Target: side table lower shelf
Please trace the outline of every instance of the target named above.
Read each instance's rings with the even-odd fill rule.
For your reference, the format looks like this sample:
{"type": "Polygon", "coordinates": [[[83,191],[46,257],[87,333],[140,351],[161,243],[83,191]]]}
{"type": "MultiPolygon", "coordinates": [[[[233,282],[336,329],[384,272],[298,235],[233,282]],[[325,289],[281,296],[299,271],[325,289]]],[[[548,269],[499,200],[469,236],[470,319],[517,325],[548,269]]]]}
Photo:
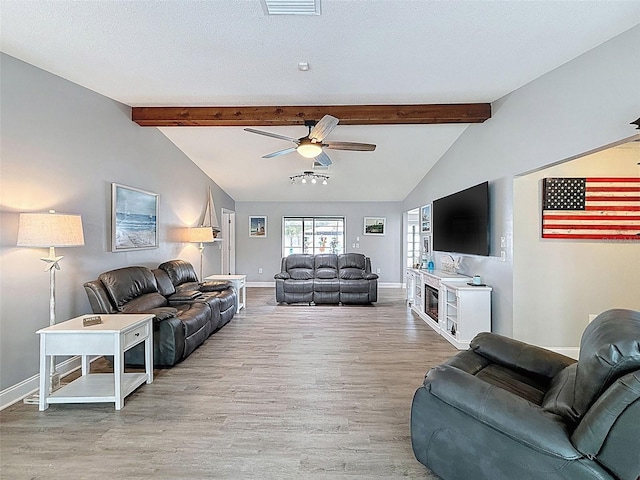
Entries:
{"type": "MultiPolygon", "coordinates": [[[[47,398],[47,403],[89,403],[116,402],[117,400],[115,389],[115,374],[105,373],[103,374],[89,374],[80,377],[50,394],[47,398]]],[[[147,373],[124,373],[122,377],[122,398],[128,395],[141,385],[147,382],[147,373]]]]}

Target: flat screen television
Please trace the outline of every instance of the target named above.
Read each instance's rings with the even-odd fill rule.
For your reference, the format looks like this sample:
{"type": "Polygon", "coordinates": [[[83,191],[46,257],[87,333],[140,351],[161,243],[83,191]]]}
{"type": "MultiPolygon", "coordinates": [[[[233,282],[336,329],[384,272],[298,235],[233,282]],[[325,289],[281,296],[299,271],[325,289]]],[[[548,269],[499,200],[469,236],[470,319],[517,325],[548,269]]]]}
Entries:
{"type": "Polygon", "coordinates": [[[433,249],[437,251],[489,256],[489,204],[488,181],[448,196],[433,201],[432,214],[433,249]]]}

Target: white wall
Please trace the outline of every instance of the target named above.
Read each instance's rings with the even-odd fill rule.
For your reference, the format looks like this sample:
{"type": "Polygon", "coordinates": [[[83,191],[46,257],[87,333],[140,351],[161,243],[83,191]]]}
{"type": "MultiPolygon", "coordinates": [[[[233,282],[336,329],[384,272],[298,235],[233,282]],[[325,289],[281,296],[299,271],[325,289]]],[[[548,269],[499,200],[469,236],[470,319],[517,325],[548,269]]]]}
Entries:
{"type": "MultiPolygon", "coordinates": [[[[155,268],[160,262],[175,258],[183,258],[199,265],[199,252],[195,245],[183,243],[182,228],[196,224],[205,207],[207,188],[211,187],[219,217],[222,206],[233,210],[235,202],[155,128],[141,128],[130,120],[130,108],[3,54],[0,58],[1,131],[0,196],[0,391],[38,373],[39,345],[35,331],[48,325],[48,276],[39,258],[47,255],[47,250],[16,247],[19,212],[54,210],[82,215],[85,240],[85,247],[57,249],[56,254],[65,256],[56,277],[57,297],[57,319],[61,321],[91,311],[82,285],[104,271],[131,265],[142,265],[155,268]],[[150,250],[110,253],[111,181],[155,192],[160,194],[159,219],[160,248],[150,250]]],[[[220,268],[220,254],[208,246],[205,269],[218,272],[220,268]]]]}
{"type": "MultiPolygon", "coordinates": [[[[493,331],[506,334],[531,331],[521,325],[539,325],[537,316],[512,304],[515,279],[509,250],[513,248],[513,218],[521,214],[513,209],[512,183],[514,176],[556,163],[617,142],[634,134],[634,128],[628,123],[638,118],[640,111],[640,64],[638,53],[640,42],[640,25],[626,32],[528,84],[492,104],[493,117],[485,123],[470,126],[404,201],[404,211],[486,180],[499,188],[490,192],[495,211],[492,216],[492,256],[500,249],[494,243],[503,232],[507,239],[508,262],[501,262],[476,256],[465,273],[480,273],[492,287],[493,331]]],[[[576,336],[559,328],[544,332],[544,344],[557,346],[572,345],[576,336]]],[[[561,289],[552,301],[562,303],[566,301],[561,289]]],[[[527,277],[530,281],[541,282],[545,279],[527,277]]],[[[632,278],[620,278],[625,282],[638,281],[632,278]]],[[[607,289],[615,289],[616,285],[608,285],[607,289]]],[[[525,341],[534,340],[524,336],[525,341]]]]}
{"type": "Polygon", "coordinates": [[[237,252],[236,271],[247,275],[247,282],[274,282],[273,275],[280,271],[282,252],[282,217],[287,216],[345,216],[347,251],[363,253],[371,258],[373,272],[381,268],[379,283],[402,283],[404,274],[401,263],[402,249],[402,210],[400,202],[373,203],[353,202],[294,203],[280,202],[236,202],[236,242],[237,252]],[[387,234],[383,236],[363,235],[363,222],[365,216],[373,216],[386,217],[387,234]],[[249,216],[266,215],[268,230],[266,238],[252,238],[248,237],[249,227],[249,216]],[[360,248],[352,249],[352,244],[356,242],[358,236],[360,248]],[[258,268],[263,268],[263,274],[258,274],[258,268]]]}
{"type": "Polygon", "coordinates": [[[514,324],[514,337],[526,339],[536,344],[560,349],[577,348],[590,314],[597,314],[611,308],[627,308],[640,310],[640,242],[634,241],[558,240],[541,238],[542,179],[546,177],[640,177],[640,142],[633,142],[617,148],[611,149],[517,178],[514,182],[514,210],[517,214],[514,219],[514,317],[536,320],[514,324]],[[554,338],[563,344],[549,344],[549,332],[557,332],[554,338]]]}

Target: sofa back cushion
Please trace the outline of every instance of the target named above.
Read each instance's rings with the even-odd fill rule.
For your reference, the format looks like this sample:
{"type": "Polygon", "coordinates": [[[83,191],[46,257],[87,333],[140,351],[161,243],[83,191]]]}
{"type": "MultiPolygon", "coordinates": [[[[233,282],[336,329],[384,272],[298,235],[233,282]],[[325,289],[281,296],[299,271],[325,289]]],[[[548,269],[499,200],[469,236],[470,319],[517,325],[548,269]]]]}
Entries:
{"type": "Polygon", "coordinates": [[[573,408],[580,417],[584,415],[598,397],[612,384],[620,377],[632,371],[640,369],[640,312],[622,309],[612,309],[601,314],[588,325],[583,334],[581,342],[579,359],[576,374],[573,408]]]}
{"type": "Polygon", "coordinates": [[[640,369],[620,377],[598,398],[586,414],[571,436],[571,441],[580,452],[592,458],[597,457],[599,462],[607,467],[621,479],[636,479],[640,471],[640,437],[637,430],[640,423],[640,369]]]}
{"type": "Polygon", "coordinates": [[[171,280],[174,286],[177,286],[189,282],[198,282],[198,278],[194,268],[191,263],[183,260],[172,260],[160,264],[158,268],[164,270],[171,280]]]}
{"type": "Polygon", "coordinates": [[[120,310],[122,306],[132,300],[145,294],[158,292],[155,276],[151,270],[145,267],[137,266],[132,266],[109,271],[101,274],[98,278],[104,286],[114,305],[120,310]]]}
{"type": "Polygon", "coordinates": [[[345,268],[354,268],[364,270],[366,269],[366,259],[365,255],[358,253],[347,253],[338,255],[338,268],[341,270],[345,268]]]}
{"type": "Polygon", "coordinates": [[[346,280],[356,280],[365,278],[367,264],[365,255],[357,253],[347,253],[338,255],[339,278],[346,280]]]}
{"type": "Polygon", "coordinates": [[[293,280],[308,280],[313,278],[314,272],[314,260],[313,255],[303,254],[291,254],[284,259],[283,264],[285,270],[293,280]]]}
{"type": "Polygon", "coordinates": [[[319,279],[334,279],[338,277],[338,270],[337,255],[333,254],[317,254],[314,258],[315,277],[319,279]]]}
{"type": "Polygon", "coordinates": [[[157,288],[160,294],[167,297],[173,295],[176,291],[176,290],[170,278],[166,272],[161,268],[151,270],[156,278],[157,288]]]}

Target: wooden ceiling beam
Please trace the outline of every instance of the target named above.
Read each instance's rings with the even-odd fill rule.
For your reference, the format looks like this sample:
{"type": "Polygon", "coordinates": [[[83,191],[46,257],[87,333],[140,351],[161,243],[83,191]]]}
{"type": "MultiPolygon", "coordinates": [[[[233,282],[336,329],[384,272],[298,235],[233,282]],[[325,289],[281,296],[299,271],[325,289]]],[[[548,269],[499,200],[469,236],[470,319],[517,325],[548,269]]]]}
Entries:
{"type": "Polygon", "coordinates": [[[305,120],[320,120],[326,113],[339,118],[341,125],[423,124],[470,123],[481,123],[491,117],[491,103],[473,103],[471,104],[427,104],[405,105],[351,105],[329,106],[250,106],[228,107],[132,107],[132,120],[141,126],[163,127],[170,126],[234,126],[238,127],[251,126],[275,126],[304,125],[305,120]]]}

